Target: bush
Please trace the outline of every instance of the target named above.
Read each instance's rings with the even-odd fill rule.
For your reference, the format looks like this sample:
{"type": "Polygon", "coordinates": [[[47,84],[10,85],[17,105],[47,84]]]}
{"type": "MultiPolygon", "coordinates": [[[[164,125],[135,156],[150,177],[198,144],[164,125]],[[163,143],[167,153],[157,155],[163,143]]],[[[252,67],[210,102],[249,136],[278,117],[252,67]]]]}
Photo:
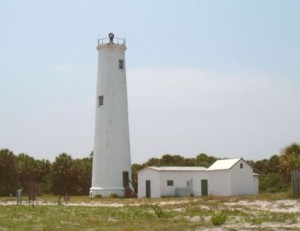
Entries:
{"type": "Polygon", "coordinates": [[[109,196],[109,198],[118,198],[119,197],[118,194],[114,193],[111,193],[109,196]]]}
{"type": "Polygon", "coordinates": [[[98,194],[93,198],[98,199],[102,198],[102,195],[100,194],[98,194]]]}
{"type": "Polygon", "coordinates": [[[260,176],[259,183],[259,188],[260,192],[270,192],[268,193],[282,192],[287,191],[290,187],[290,181],[285,180],[280,174],[281,173],[276,173],[272,172],[260,176]]]}
{"type": "Polygon", "coordinates": [[[215,213],[211,218],[212,224],[216,226],[220,226],[220,225],[224,224],[227,218],[227,215],[226,214],[222,212],[217,212],[219,213],[215,213]]]}
{"type": "Polygon", "coordinates": [[[163,211],[162,207],[158,206],[159,205],[155,205],[153,206],[152,207],[152,208],[157,217],[159,217],[159,218],[163,216],[163,211]]]}

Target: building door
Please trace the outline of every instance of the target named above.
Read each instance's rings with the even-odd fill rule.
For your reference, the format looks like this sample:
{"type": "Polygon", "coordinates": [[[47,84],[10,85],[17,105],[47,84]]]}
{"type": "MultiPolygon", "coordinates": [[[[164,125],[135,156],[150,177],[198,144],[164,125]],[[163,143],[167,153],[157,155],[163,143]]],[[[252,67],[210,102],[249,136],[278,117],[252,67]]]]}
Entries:
{"type": "Polygon", "coordinates": [[[151,181],[150,180],[146,180],[146,198],[151,198],[151,181]]]}
{"type": "Polygon", "coordinates": [[[128,188],[129,186],[129,175],[128,171],[123,171],[123,186],[124,188],[128,188]]]}
{"type": "Polygon", "coordinates": [[[207,196],[208,194],[208,180],[204,179],[206,180],[202,179],[201,182],[201,195],[203,196],[207,196]]]}

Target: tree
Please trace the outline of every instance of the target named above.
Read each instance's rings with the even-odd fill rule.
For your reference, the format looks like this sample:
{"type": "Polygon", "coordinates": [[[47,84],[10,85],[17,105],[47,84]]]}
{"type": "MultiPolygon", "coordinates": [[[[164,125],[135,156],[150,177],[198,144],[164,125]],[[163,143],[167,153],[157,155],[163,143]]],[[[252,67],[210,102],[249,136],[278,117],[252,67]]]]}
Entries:
{"type": "Polygon", "coordinates": [[[248,161],[248,162],[252,167],[254,172],[259,174],[259,188],[260,192],[279,192],[286,191],[289,187],[290,181],[290,177],[285,178],[281,171],[280,156],[276,155],[272,155],[269,159],[265,159],[256,161],[248,161]]]}
{"type": "Polygon", "coordinates": [[[196,158],[185,158],[184,161],[184,166],[197,166],[197,162],[196,158]]]}
{"type": "Polygon", "coordinates": [[[267,174],[260,177],[259,186],[259,191],[262,192],[275,192],[280,190],[280,177],[279,173],[271,172],[273,173],[267,173],[267,174]]]}
{"type": "Polygon", "coordinates": [[[166,154],[167,155],[163,155],[161,159],[161,165],[164,166],[183,166],[184,164],[184,158],[182,156],[178,155],[174,155],[166,154]]]}
{"type": "Polygon", "coordinates": [[[266,159],[262,159],[264,160],[259,160],[250,164],[252,167],[254,172],[259,174],[262,175],[268,172],[265,171],[267,170],[266,166],[268,165],[268,160],[266,159]]]}
{"type": "Polygon", "coordinates": [[[135,192],[137,192],[138,184],[138,171],[147,166],[144,163],[143,165],[139,164],[132,164],[131,168],[132,176],[132,185],[134,189],[135,192]]]}
{"type": "Polygon", "coordinates": [[[203,153],[199,154],[196,158],[197,166],[202,166],[207,168],[213,164],[213,163],[218,159],[212,156],[208,156],[207,154],[203,153]]]}
{"type": "Polygon", "coordinates": [[[89,190],[91,185],[92,163],[92,157],[80,159],[73,159],[65,153],[63,153],[56,157],[55,161],[52,165],[51,169],[53,181],[52,188],[52,192],[55,194],[69,194],[76,195],[89,194],[89,190]]]}
{"type": "Polygon", "coordinates": [[[7,196],[16,191],[17,187],[17,173],[15,167],[16,160],[16,156],[12,152],[7,149],[3,149],[1,150],[0,151],[0,195],[3,196],[7,196]]]}
{"type": "Polygon", "coordinates": [[[74,182],[73,182],[76,189],[76,194],[85,195],[89,194],[89,190],[91,186],[92,168],[92,158],[90,157],[91,158],[75,159],[73,162],[73,168],[72,166],[73,171],[72,173],[74,177],[74,182]]]}
{"type": "Polygon", "coordinates": [[[293,170],[300,170],[300,144],[294,143],[292,143],[292,144],[284,148],[281,153],[280,160],[281,169],[285,174],[289,173],[293,170]]]}
{"type": "Polygon", "coordinates": [[[63,153],[56,157],[55,161],[52,165],[52,169],[51,169],[53,180],[52,188],[52,192],[55,194],[73,194],[75,190],[73,189],[75,188],[74,184],[73,166],[73,161],[71,157],[65,153],[63,153]]]}
{"type": "Polygon", "coordinates": [[[28,190],[28,185],[32,182],[36,182],[38,178],[39,173],[38,164],[36,160],[32,157],[31,157],[26,154],[19,154],[16,159],[16,166],[15,166],[18,177],[18,182],[20,187],[24,189],[25,192],[29,191],[28,190]]]}
{"type": "Polygon", "coordinates": [[[155,158],[150,158],[145,164],[145,166],[160,166],[161,164],[161,159],[155,158]]]}
{"type": "Polygon", "coordinates": [[[38,184],[38,188],[40,193],[44,193],[48,194],[52,193],[51,188],[52,184],[52,180],[51,169],[52,166],[49,160],[42,159],[44,160],[38,160],[36,161],[38,166],[39,171],[38,174],[38,180],[37,178],[38,184]]]}

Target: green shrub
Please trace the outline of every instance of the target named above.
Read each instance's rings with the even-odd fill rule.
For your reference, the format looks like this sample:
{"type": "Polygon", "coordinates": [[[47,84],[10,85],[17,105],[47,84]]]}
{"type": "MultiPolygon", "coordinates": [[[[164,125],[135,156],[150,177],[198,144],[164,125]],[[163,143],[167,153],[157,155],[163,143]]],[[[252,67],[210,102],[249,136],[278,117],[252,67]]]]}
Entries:
{"type": "Polygon", "coordinates": [[[98,194],[93,198],[97,199],[102,198],[102,195],[100,194],[98,194]]]}
{"type": "Polygon", "coordinates": [[[263,174],[260,176],[259,183],[259,188],[260,192],[266,192],[270,193],[281,192],[285,192],[289,189],[291,184],[290,181],[291,180],[284,179],[280,173],[271,172],[269,173],[263,174]]]}
{"type": "Polygon", "coordinates": [[[109,198],[118,198],[119,197],[118,194],[114,193],[111,193],[109,196],[109,198]]]}
{"type": "Polygon", "coordinates": [[[227,218],[227,215],[225,213],[221,212],[218,212],[214,214],[211,218],[212,224],[216,226],[220,226],[220,225],[224,224],[227,218]]]}
{"type": "Polygon", "coordinates": [[[163,211],[162,207],[158,206],[159,205],[156,205],[152,206],[152,208],[157,217],[160,217],[158,218],[162,217],[164,212],[163,211]]]}

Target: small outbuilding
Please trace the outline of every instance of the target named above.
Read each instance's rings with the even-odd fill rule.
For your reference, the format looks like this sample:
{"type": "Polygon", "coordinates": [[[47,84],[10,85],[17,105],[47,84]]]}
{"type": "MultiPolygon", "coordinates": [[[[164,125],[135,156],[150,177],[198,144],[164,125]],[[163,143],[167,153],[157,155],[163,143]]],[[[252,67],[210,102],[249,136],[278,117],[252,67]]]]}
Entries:
{"type": "Polygon", "coordinates": [[[258,174],[253,173],[251,166],[242,158],[237,159],[230,159],[218,160],[208,168],[202,167],[146,167],[138,172],[138,197],[141,198],[147,197],[148,198],[158,198],[164,196],[196,196],[217,195],[226,196],[233,195],[258,194],[258,174]]]}

